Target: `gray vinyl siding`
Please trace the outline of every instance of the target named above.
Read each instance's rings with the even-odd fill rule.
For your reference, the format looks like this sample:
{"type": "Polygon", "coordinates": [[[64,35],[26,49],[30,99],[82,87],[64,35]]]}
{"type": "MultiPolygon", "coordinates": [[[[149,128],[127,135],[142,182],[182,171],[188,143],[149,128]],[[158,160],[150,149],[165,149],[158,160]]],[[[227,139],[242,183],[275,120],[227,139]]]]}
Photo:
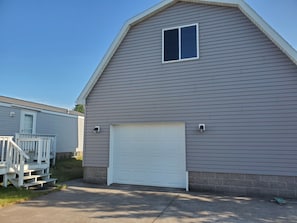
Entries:
{"type": "Polygon", "coordinates": [[[186,3],[177,3],[164,11],[132,27],[126,36],[88,97],[86,105],[85,147],[84,166],[108,167],[109,151],[109,125],[117,123],[166,122],[186,122],[186,140],[187,170],[191,171],[286,175],[297,176],[297,158],[297,67],[253,24],[236,8],[186,3]],[[162,64],[162,28],[199,23],[200,47],[200,59],[191,61],[162,64]],[[202,134],[196,130],[199,123],[206,123],[206,132],[202,134]],[[101,125],[101,134],[95,134],[91,131],[95,125],[101,125]]]}
{"type": "Polygon", "coordinates": [[[51,134],[56,136],[56,151],[57,153],[66,152],[75,152],[78,147],[78,118],[76,117],[70,117],[44,113],[38,113],[37,117],[36,132],[39,134],[51,134]]]}
{"type": "Polygon", "coordinates": [[[0,104],[0,135],[3,136],[14,136],[16,132],[18,132],[20,128],[20,111],[17,109],[4,106],[1,106],[0,104]],[[11,117],[10,116],[10,112],[15,112],[15,116],[11,117]]]}
{"type": "MultiPolygon", "coordinates": [[[[56,143],[56,150],[58,153],[63,152],[74,152],[83,150],[83,140],[84,118],[77,116],[68,116],[63,114],[59,115],[58,114],[36,111],[33,108],[32,112],[36,112],[36,134],[46,134],[55,135],[57,140],[56,143]]],[[[20,126],[21,114],[22,108],[11,107],[11,106],[0,105],[0,136],[15,136],[15,134],[20,132],[20,126]],[[10,112],[15,112],[14,116],[10,118],[10,112]]],[[[32,111],[30,109],[26,109],[26,111],[32,111]]]]}

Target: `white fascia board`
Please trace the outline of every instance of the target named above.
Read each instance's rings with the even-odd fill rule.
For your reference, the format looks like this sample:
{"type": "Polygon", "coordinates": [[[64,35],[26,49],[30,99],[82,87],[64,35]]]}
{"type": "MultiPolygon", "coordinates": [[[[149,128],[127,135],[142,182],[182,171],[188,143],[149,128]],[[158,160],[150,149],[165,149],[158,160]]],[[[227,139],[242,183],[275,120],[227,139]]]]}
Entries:
{"type": "Polygon", "coordinates": [[[11,108],[12,107],[23,109],[33,111],[40,112],[43,110],[36,108],[34,108],[26,106],[15,104],[11,104],[11,108]]]}
{"type": "Polygon", "coordinates": [[[11,104],[0,102],[0,106],[5,107],[11,107],[11,104]]]}
{"type": "Polygon", "coordinates": [[[19,109],[23,109],[29,111],[41,112],[54,115],[70,117],[75,118],[83,118],[84,120],[84,116],[70,114],[62,113],[46,110],[24,106],[15,104],[1,103],[0,101],[0,106],[5,107],[15,108],[19,109]]]}
{"type": "Polygon", "coordinates": [[[53,111],[46,110],[35,108],[30,107],[26,106],[19,105],[13,104],[12,103],[10,107],[16,107],[14,108],[24,109],[30,111],[40,112],[48,114],[61,116],[75,118],[80,117],[79,115],[75,115],[64,113],[57,112],[53,111]]]}
{"type": "Polygon", "coordinates": [[[44,110],[40,110],[40,112],[47,114],[60,116],[74,118],[80,118],[80,117],[84,118],[84,116],[75,115],[63,113],[56,112],[52,111],[44,110]]]}
{"type": "Polygon", "coordinates": [[[158,12],[164,8],[167,7],[177,1],[175,0],[165,0],[153,7],[134,17],[127,21],[117,36],[112,43],[104,57],[89,80],[79,96],[76,101],[77,104],[81,104],[85,105],[86,103],[86,99],[88,95],[98,80],[117,49],[129,30],[131,26],[137,23],[158,12]]]}
{"type": "Polygon", "coordinates": [[[161,11],[165,8],[170,7],[168,6],[175,4],[173,3],[178,2],[178,0],[165,0],[156,5],[137,15],[133,17],[127,21],[128,24],[133,25],[142,21],[146,19],[146,18],[151,16],[161,11]]]}
{"type": "Polygon", "coordinates": [[[215,5],[230,6],[235,7],[239,5],[242,1],[243,0],[181,0],[179,1],[188,2],[197,3],[208,4],[215,5]]]}
{"type": "Polygon", "coordinates": [[[122,41],[128,31],[130,27],[128,24],[125,24],[116,38],[112,43],[107,52],[91,77],[84,88],[79,96],[76,101],[77,104],[81,104],[85,105],[87,96],[90,92],[100,77],[104,70],[107,65],[122,41]]]}
{"type": "Polygon", "coordinates": [[[238,6],[241,11],[271,40],[274,44],[280,48],[280,50],[284,53],[297,65],[297,51],[281,36],[267,23],[266,23],[264,19],[260,16],[247,4],[243,1],[240,1],[240,3],[238,6]]]}
{"type": "Polygon", "coordinates": [[[201,3],[218,5],[227,6],[238,7],[244,15],[248,17],[250,21],[251,21],[270,39],[275,45],[279,47],[282,52],[285,53],[297,66],[297,51],[281,36],[267,23],[265,21],[262,17],[257,14],[255,10],[254,10],[243,0],[180,0],[186,2],[201,3]]]}

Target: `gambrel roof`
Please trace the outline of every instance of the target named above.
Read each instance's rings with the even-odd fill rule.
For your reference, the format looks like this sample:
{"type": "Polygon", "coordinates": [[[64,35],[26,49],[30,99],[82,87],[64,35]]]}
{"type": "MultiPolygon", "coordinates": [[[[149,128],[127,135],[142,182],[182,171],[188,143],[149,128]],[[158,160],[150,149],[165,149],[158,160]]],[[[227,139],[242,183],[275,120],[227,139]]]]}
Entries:
{"type": "Polygon", "coordinates": [[[114,41],[108,50],[101,62],[98,66],[86,85],[79,96],[77,100],[77,104],[85,104],[85,100],[100,77],[104,70],[107,65],[119,46],[132,26],[139,23],[144,20],[169,7],[178,2],[189,2],[194,3],[215,5],[233,7],[237,8],[269,38],[275,45],[279,47],[281,51],[285,54],[297,65],[297,53],[295,49],[290,45],[254,11],[251,7],[242,0],[166,0],[153,7],[134,17],[127,21],[114,41]]]}

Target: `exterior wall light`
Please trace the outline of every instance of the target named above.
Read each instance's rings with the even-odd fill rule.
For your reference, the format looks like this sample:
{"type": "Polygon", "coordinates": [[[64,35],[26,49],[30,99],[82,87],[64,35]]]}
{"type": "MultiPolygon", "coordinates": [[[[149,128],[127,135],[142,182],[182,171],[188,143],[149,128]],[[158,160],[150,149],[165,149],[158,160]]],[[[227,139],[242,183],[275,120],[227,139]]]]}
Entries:
{"type": "Polygon", "coordinates": [[[198,129],[201,133],[205,132],[206,128],[205,129],[205,124],[200,124],[198,125],[198,129]]]}
{"type": "Polygon", "coordinates": [[[93,130],[94,133],[99,133],[100,131],[100,126],[95,126],[93,130]]]}

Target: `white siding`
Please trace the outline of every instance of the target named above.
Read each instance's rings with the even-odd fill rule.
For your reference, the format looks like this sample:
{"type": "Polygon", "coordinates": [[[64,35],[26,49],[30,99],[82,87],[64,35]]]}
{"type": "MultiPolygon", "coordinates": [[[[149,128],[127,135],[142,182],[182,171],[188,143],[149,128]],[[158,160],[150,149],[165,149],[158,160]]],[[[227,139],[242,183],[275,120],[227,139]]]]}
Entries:
{"type": "Polygon", "coordinates": [[[81,140],[81,136],[79,136],[79,127],[81,127],[78,121],[78,117],[70,117],[51,114],[42,113],[38,113],[37,118],[37,123],[36,130],[38,134],[51,134],[56,136],[56,153],[67,152],[76,152],[81,143],[79,140],[81,140]]]}

